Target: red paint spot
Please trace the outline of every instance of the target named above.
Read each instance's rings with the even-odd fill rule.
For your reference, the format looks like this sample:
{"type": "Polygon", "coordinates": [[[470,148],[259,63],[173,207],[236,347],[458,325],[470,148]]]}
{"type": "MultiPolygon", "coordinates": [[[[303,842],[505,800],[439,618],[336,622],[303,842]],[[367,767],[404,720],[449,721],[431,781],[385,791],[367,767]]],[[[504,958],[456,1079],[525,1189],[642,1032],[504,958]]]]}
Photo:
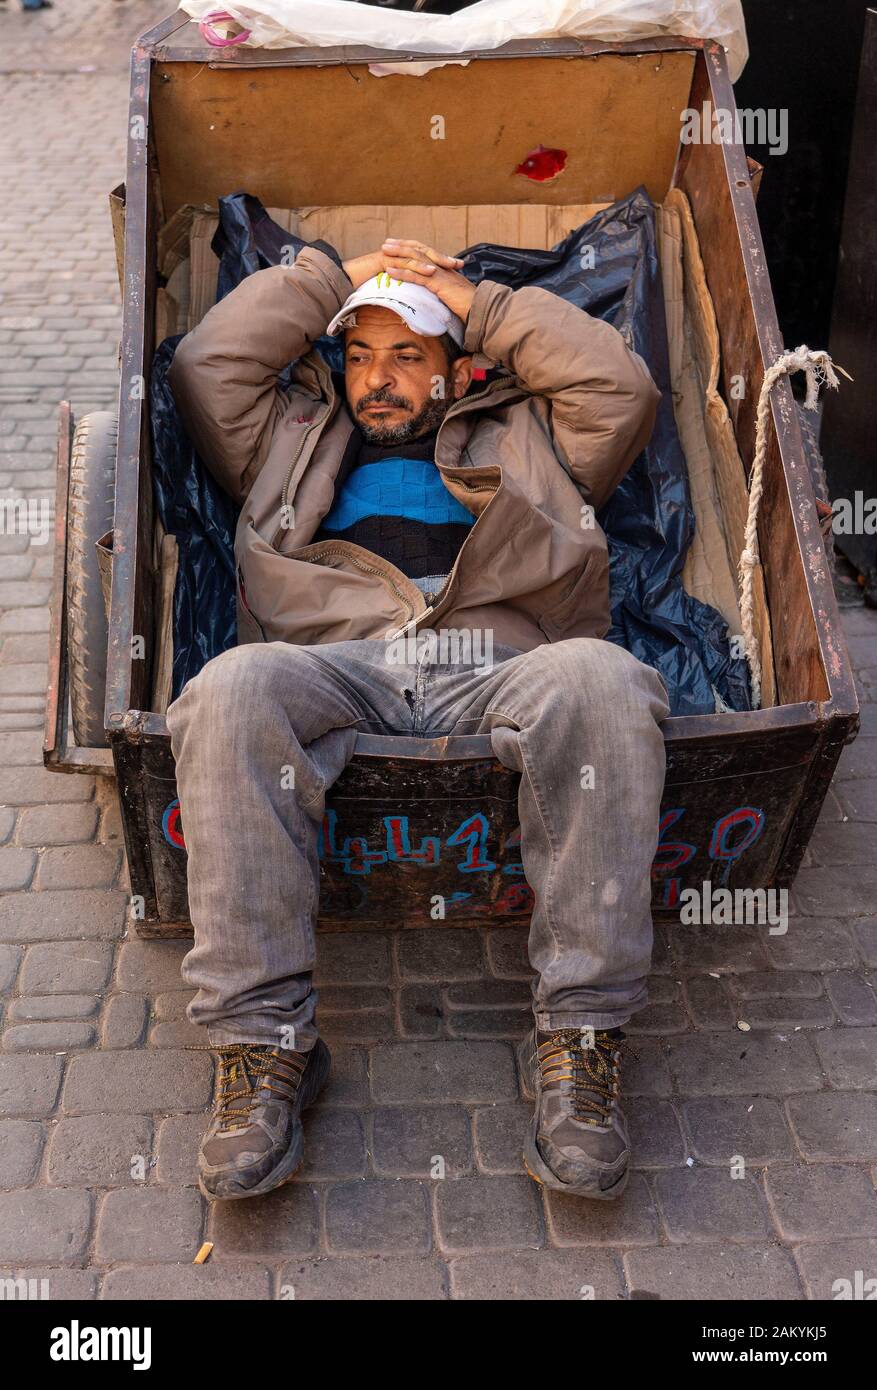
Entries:
{"type": "Polygon", "coordinates": [[[564,170],[567,159],[567,152],[563,150],[547,148],[540,145],[528,155],[522,163],[517,166],[514,172],[540,182],[547,181],[555,177],[564,170]]]}

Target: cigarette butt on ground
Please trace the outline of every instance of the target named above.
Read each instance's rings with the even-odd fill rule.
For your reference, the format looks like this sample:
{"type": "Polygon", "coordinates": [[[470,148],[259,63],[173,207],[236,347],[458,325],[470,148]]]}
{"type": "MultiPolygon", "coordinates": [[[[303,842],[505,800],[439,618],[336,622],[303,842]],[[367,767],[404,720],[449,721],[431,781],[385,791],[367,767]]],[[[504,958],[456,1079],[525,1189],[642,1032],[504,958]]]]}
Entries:
{"type": "Polygon", "coordinates": [[[209,1241],[203,1243],[195,1257],[193,1263],[197,1265],[204,1264],[209,1258],[214,1247],[214,1243],[209,1241]]]}

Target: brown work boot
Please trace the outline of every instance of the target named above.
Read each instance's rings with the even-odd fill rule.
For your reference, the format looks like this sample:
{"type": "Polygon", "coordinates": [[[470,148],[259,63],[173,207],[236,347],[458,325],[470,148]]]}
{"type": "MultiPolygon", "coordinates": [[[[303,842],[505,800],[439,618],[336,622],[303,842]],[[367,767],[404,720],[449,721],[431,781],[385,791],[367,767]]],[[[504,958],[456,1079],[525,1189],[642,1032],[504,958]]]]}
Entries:
{"type": "Polygon", "coordinates": [[[327,1046],[319,1039],[309,1052],[255,1044],[234,1044],[214,1048],[218,1061],[213,1115],[200,1149],[198,1165],[200,1190],[208,1200],[228,1200],[263,1195],[291,1179],[303,1161],[302,1111],[315,1100],[329,1075],[331,1060],[327,1046]]]}
{"type": "Polygon", "coordinates": [[[565,1029],[547,1033],[531,1032],[518,1049],[518,1060],[525,1094],[536,1102],[535,1115],[524,1148],[524,1163],[531,1177],[549,1188],[600,1200],[616,1199],[624,1190],[628,1181],[629,1142],[626,1123],[620,1104],[619,1062],[624,1035],[619,1028],[611,1031],[565,1029]]]}

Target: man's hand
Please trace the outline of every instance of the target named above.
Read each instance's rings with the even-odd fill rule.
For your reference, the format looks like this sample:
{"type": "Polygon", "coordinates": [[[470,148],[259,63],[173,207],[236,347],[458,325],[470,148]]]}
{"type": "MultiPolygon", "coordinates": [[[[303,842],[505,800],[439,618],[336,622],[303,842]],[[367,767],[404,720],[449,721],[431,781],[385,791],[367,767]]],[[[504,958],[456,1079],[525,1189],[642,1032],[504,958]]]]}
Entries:
{"type": "Polygon", "coordinates": [[[460,258],[447,255],[418,241],[388,238],[378,251],[344,262],[343,267],[355,288],[373,276],[385,271],[397,279],[422,285],[432,290],[450,310],[465,322],[475,293],[475,288],[458,270],[465,262],[460,258]]]}

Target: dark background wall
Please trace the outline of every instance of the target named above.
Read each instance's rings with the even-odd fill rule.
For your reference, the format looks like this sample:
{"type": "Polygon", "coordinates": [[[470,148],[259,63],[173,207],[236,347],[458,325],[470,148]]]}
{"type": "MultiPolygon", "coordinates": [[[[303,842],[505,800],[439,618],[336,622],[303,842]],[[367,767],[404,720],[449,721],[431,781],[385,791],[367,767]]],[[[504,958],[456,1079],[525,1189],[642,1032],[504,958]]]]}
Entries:
{"type": "Polygon", "coordinates": [[[789,148],[787,154],[772,156],[766,147],[749,146],[748,153],[765,165],[757,203],[781,330],[788,347],[804,342],[816,347],[827,347],[853,115],[867,0],[743,0],[750,50],[749,62],[734,89],[739,108],[787,107],[789,114],[789,148]]]}

